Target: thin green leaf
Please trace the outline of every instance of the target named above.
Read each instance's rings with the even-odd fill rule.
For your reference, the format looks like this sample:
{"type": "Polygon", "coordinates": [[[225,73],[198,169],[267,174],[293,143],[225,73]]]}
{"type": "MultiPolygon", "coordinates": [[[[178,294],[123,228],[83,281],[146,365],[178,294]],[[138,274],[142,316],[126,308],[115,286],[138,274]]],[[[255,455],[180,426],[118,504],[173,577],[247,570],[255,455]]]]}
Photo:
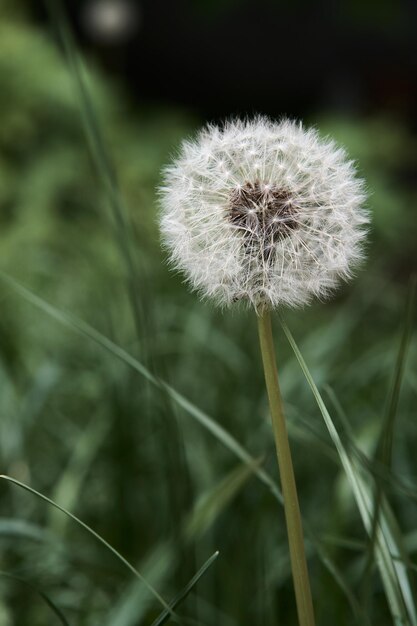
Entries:
{"type": "MultiPolygon", "coordinates": [[[[399,537],[396,529],[397,525],[393,526],[394,519],[385,501],[382,506],[380,522],[378,526],[376,541],[376,552],[378,565],[393,620],[399,626],[406,624],[417,625],[417,617],[412,593],[406,567],[401,556],[402,551],[398,545],[399,537]]],[[[342,466],[350,483],[365,529],[369,535],[372,531],[372,522],[373,500],[369,486],[365,480],[355,459],[351,459],[344,446],[316,385],[296,343],[283,318],[280,316],[281,325],[312,391],[334,444],[338,452],[342,466]]]]}
{"type": "Polygon", "coordinates": [[[59,0],[45,0],[46,6],[59,37],[62,43],[65,54],[78,94],[82,119],[88,142],[96,168],[110,205],[116,226],[116,238],[127,269],[129,280],[129,294],[135,320],[136,329],[139,336],[144,321],[137,282],[138,272],[136,266],[131,237],[131,229],[128,221],[127,214],[118,186],[116,173],[106,147],[87,87],[84,68],[73,39],[63,3],[59,0]]]}
{"type": "MultiPolygon", "coordinates": [[[[407,299],[403,328],[395,365],[393,379],[387,400],[385,413],[375,454],[374,461],[389,472],[391,468],[394,431],[401,386],[404,372],[406,358],[411,334],[413,309],[415,290],[415,277],[411,281],[407,299]]],[[[372,529],[368,546],[368,555],[365,563],[362,583],[365,601],[369,601],[370,595],[372,565],[374,560],[376,536],[383,496],[383,488],[380,476],[375,475],[376,484],[372,522],[372,529]]],[[[404,549],[402,553],[404,560],[408,559],[404,549]]]]}
{"type": "Polygon", "coordinates": [[[346,582],[344,577],[339,569],[335,567],[333,561],[327,556],[327,552],[321,548],[321,559],[340,587],[343,591],[348,600],[356,619],[366,626],[370,626],[370,622],[369,618],[361,607],[357,599],[346,582]]]}
{"type": "Polygon", "coordinates": [[[2,576],[24,585],[29,588],[42,598],[42,599],[56,616],[59,620],[62,625],[66,626],[70,626],[68,621],[62,612],[50,598],[46,593],[30,582],[22,578],[9,573],[8,572],[0,571],[0,576],[2,576]]]}
{"type": "Polygon", "coordinates": [[[27,521],[18,519],[1,517],[0,520],[0,536],[4,536],[19,537],[38,542],[53,541],[57,538],[49,531],[37,525],[27,521]]]}
{"type": "Polygon", "coordinates": [[[378,460],[389,467],[391,464],[393,440],[393,436],[400,394],[400,391],[404,373],[406,359],[412,331],[414,303],[416,288],[416,277],[411,278],[407,299],[401,338],[395,365],[392,383],[386,405],[386,412],[381,431],[380,439],[378,443],[377,454],[378,460]]]}
{"type": "Polygon", "coordinates": [[[153,385],[162,390],[180,407],[208,430],[236,456],[250,467],[261,481],[268,487],[276,498],[282,503],[282,498],[279,488],[271,477],[263,469],[259,467],[257,462],[234,437],[219,424],[182,395],[161,379],[156,377],[148,368],[122,348],[83,321],[65,312],[61,311],[32,292],[2,272],[0,272],[0,277],[11,287],[28,301],[63,325],[92,340],[135,370],[153,385]]]}
{"type": "MultiPolygon", "coordinates": [[[[186,586],[174,599],[170,604],[171,611],[175,610],[179,605],[188,595],[196,585],[200,579],[219,556],[219,552],[217,550],[204,564],[191,580],[186,586]]],[[[152,626],[162,626],[170,617],[169,611],[165,610],[160,615],[152,624],[152,626]]]]}
{"type": "MultiPolygon", "coordinates": [[[[220,514],[246,483],[253,473],[253,469],[245,464],[236,467],[223,478],[215,487],[204,493],[200,496],[190,516],[185,525],[184,533],[186,538],[193,538],[197,535],[202,535],[207,529],[211,527],[220,514]]],[[[258,463],[262,462],[259,459],[258,463]]]]}
{"type": "Polygon", "coordinates": [[[0,479],[5,480],[25,490],[51,505],[69,517],[83,528],[116,556],[130,571],[130,572],[144,584],[152,594],[162,605],[167,610],[172,614],[171,610],[166,602],[159,593],[155,590],[136,568],[112,546],[103,538],[84,522],[69,511],[46,496],[27,485],[7,475],[0,475],[0,479]]]}
{"type": "Polygon", "coordinates": [[[381,464],[376,458],[372,460],[359,448],[355,442],[353,430],[346,416],[334,391],[327,383],[323,388],[326,392],[336,412],[342,423],[346,436],[346,445],[355,456],[360,463],[376,480],[384,483],[385,488],[396,493],[401,493],[414,500],[417,500],[417,489],[407,484],[398,476],[393,474],[391,468],[381,464]]]}
{"type": "MultiPolygon", "coordinates": [[[[69,510],[75,506],[77,500],[77,496],[88,473],[89,468],[94,458],[108,433],[110,427],[110,423],[94,415],[87,426],[81,431],[77,441],[72,447],[72,453],[65,469],[60,476],[54,488],[51,499],[61,503],[61,506],[69,510]]],[[[57,509],[53,508],[49,517],[50,523],[56,533],[62,535],[65,527],[65,523],[70,518],[61,515],[57,509]]]]}
{"type": "MultiPolygon", "coordinates": [[[[128,584],[106,613],[105,620],[104,618],[99,626],[138,626],[144,622],[149,611],[151,599],[145,588],[135,579],[128,584]]],[[[156,587],[161,586],[172,573],[174,568],[177,553],[171,542],[164,542],[152,547],[151,551],[141,563],[141,570],[149,581],[156,587]]]]}
{"type": "MultiPolygon", "coordinates": [[[[201,496],[191,512],[187,517],[181,531],[180,540],[186,544],[202,534],[212,525],[237,493],[242,488],[253,473],[252,469],[244,463],[235,468],[213,488],[201,496]]],[[[109,626],[116,624],[120,626],[132,626],[140,623],[140,619],[144,617],[146,609],[146,604],[142,589],[136,584],[129,587],[108,615],[105,624],[109,626]]],[[[176,549],[172,542],[167,542],[153,551],[142,568],[148,579],[155,581],[167,576],[168,571],[172,569],[174,563],[176,549]]],[[[198,575],[204,573],[201,569],[187,586],[170,605],[172,609],[174,603],[178,606],[181,597],[186,597],[189,588],[198,575]]],[[[158,619],[166,616],[165,610],[158,619]]]]}
{"type": "MultiPolygon", "coordinates": [[[[83,336],[88,338],[118,358],[127,365],[136,371],[153,385],[162,390],[187,413],[198,422],[237,457],[246,464],[263,484],[267,486],[275,498],[282,504],[282,495],[277,485],[271,476],[257,464],[257,462],[234,437],[213,419],[165,382],[151,373],[145,366],[119,346],[83,321],[65,312],[61,311],[32,292],[4,273],[0,271],[0,278],[13,289],[29,302],[61,324],[83,336]]],[[[321,559],[321,549],[320,542],[315,538],[305,523],[306,532],[316,547],[318,554],[321,559]]],[[[327,556],[323,563],[328,569],[328,561],[327,556]]],[[[337,568],[333,563],[333,568],[337,568]]]]}

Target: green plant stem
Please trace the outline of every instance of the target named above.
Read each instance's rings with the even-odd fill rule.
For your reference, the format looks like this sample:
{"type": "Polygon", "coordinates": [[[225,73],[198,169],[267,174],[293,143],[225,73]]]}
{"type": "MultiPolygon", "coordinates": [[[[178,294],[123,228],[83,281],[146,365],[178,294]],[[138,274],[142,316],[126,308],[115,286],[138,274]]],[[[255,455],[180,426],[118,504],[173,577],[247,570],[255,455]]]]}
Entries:
{"type": "Polygon", "coordinates": [[[300,511],[289,442],[278,378],[272,331],[270,310],[265,309],[258,314],[258,326],[263,365],[276,447],[284,505],[294,587],[296,599],[298,618],[300,626],[314,626],[315,622],[310,585],[305,553],[301,516],[300,511]]]}

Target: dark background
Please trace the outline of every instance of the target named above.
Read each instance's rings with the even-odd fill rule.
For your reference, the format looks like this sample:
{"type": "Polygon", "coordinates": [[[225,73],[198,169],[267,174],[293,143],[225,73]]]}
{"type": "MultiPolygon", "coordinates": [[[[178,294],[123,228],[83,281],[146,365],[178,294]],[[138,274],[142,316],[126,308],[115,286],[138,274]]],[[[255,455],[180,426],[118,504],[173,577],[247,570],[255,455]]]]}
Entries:
{"type": "MultiPolygon", "coordinates": [[[[67,2],[67,9],[80,42],[84,49],[98,58],[102,66],[117,78],[127,82],[138,103],[173,105],[186,107],[209,119],[261,111],[274,116],[282,114],[301,116],[325,110],[362,115],[383,111],[403,116],[414,126],[417,101],[417,3],[390,0],[338,2],[269,1],[215,0],[186,1],[146,0],[134,2],[120,0],[112,4],[130,8],[130,17],[125,25],[105,34],[96,20],[87,19],[93,6],[100,7],[100,2],[67,2]]],[[[40,7],[34,13],[44,21],[45,13],[40,7]]]]}

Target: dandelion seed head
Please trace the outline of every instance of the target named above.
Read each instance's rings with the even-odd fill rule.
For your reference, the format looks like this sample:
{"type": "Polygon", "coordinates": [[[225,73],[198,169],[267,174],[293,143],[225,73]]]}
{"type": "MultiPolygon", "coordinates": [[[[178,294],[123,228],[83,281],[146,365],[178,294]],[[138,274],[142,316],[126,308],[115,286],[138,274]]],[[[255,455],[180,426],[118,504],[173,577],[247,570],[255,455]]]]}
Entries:
{"type": "Polygon", "coordinates": [[[160,224],[163,242],[169,252],[171,263],[185,274],[192,287],[224,307],[240,300],[258,307],[298,306],[308,303],[313,297],[326,298],[341,280],[348,280],[363,257],[363,248],[369,217],[364,207],[365,197],[363,181],[357,177],[355,166],[343,150],[331,140],[321,138],[315,129],[306,129],[299,123],[287,120],[274,122],[263,116],[250,121],[229,121],[221,127],[208,126],[199,133],[195,141],[184,141],[178,158],[165,170],[163,185],[160,190],[161,202],[160,224]]]}

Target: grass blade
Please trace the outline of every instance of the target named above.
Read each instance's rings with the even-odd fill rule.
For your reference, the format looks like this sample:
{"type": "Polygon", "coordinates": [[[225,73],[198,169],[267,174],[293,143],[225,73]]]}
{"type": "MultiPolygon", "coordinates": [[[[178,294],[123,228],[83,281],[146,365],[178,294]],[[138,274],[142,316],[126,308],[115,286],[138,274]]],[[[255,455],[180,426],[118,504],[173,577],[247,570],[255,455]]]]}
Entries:
{"type": "Polygon", "coordinates": [[[345,434],[347,434],[347,442],[349,450],[354,454],[361,465],[374,477],[376,481],[380,481],[384,484],[385,488],[395,493],[400,493],[413,500],[417,500],[417,490],[406,483],[397,475],[393,474],[390,468],[385,467],[376,459],[372,460],[358,447],[354,440],[354,436],[352,428],[347,418],[333,389],[328,385],[324,385],[323,387],[338,416],[343,426],[345,434]]]}
{"type": "Polygon", "coordinates": [[[403,324],[403,328],[394,370],[393,380],[387,402],[387,407],[385,416],[378,445],[376,458],[387,467],[391,467],[393,440],[393,436],[402,381],[404,373],[406,359],[411,336],[413,319],[413,314],[416,285],[416,277],[413,277],[410,283],[406,305],[405,316],[403,324]]]}
{"type": "Polygon", "coordinates": [[[14,575],[7,572],[0,571],[0,576],[8,578],[25,586],[29,588],[42,598],[42,599],[56,616],[60,622],[64,626],[70,626],[68,621],[60,609],[56,605],[49,597],[46,593],[30,582],[26,580],[14,575]]]}
{"type": "MultiPolygon", "coordinates": [[[[235,468],[214,487],[200,496],[182,526],[181,532],[175,541],[187,544],[201,537],[215,522],[230,502],[243,487],[246,482],[253,474],[252,469],[243,463],[235,468]]],[[[122,626],[131,626],[139,624],[141,619],[145,616],[146,607],[143,588],[133,583],[106,617],[105,626],[111,626],[115,624],[122,626]]],[[[175,557],[175,544],[169,541],[152,552],[142,568],[146,573],[148,579],[154,581],[158,575],[158,580],[172,570],[175,557]],[[161,572],[161,563],[164,563],[161,572]],[[161,553],[158,557],[157,550],[161,553]]],[[[178,596],[170,604],[171,608],[178,605],[181,599],[185,597],[193,585],[204,572],[213,560],[209,559],[178,596]]],[[[157,619],[167,618],[168,616],[165,610],[157,619]]]]}
{"type": "Polygon", "coordinates": [[[149,382],[164,392],[180,407],[202,425],[238,458],[253,469],[254,474],[268,487],[276,498],[282,503],[282,497],[278,487],[270,475],[260,468],[258,463],[234,437],[219,424],[190,401],[164,381],[156,376],[144,365],[129,353],[83,321],[65,312],[61,311],[32,292],[10,277],[0,271],[0,277],[11,287],[28,301],[60,323],[93,341],[135,370],[149,382]]]}
{"type": "MultiPolygon", "coordinates": [[[[401,556],[402,551],[398,544],[399,534],[393,527],[393,516],[384,500],[381,512],[381,518],[378,528],[375,549],[379,569],[393,620],[397,626],[411,625],[416,626],[417,618],[414,602],[406,567],[401,556]]],[[[341,463],[351,486],[365,529],[369,535],[372,531],[372,520],[373,500],[368,483],[364,479],[356,461],[351,459],[344,446],[317,387],[295,341],[282,316],[280,316],[281,325],[315,398],[330,435],[339,455],[341,463]]]]}
{"type": "MultiPolygon", "coordinates": [[[[200,579],[219,556],[219,552],[217,550],[204,564],[185,587],[174,599],[169,605],[172,611],[178,607],[180,603],[184,600],[196,585],[200,579]]],[[[152,624],[151,626],[162,626],[170,617],[169,611],[165,610],[160,615],[152,624]]]]}
{"type": "Polygon", "coordinates": [[[0,537],[6,537],[23,538],[27,540],[38,542],[48,542],[56,541],[56,537],[49,531],[33,523],[18,519],[12,518],[0,517],[0,537]]]}
{"type": "Polygon", "coordinates": [[[213,524],[221,513],[235,496],[236,496],[246,483],[253,473],[253,469],[245,464],[241,464],[236,467],[230,472],[214,487],[200,495],[192,512],[185,524],[184,531],[185,539],[190,540],[195,537],[204,534],[213,524]]]}
{"type": "MultiPolygon", "coordinates": [[[[404,322],[394,370],[393,378],[386,405],[386,409],[376,450],[373,460],[389,472],[391,468],[394,432],[396,418],[406,358],[410,341],[412,326],[412,317],[416,282],[414,276],[410,283],[406,305],[404,322]]],[[[365,564],[362,583],[365,599],[370,597],[370,586],[371,572],[375,551],[375,539],[381,510],[383,495],[383,489],[380,475],[375,475],[376,484],[372,525],[372,530],[368,546],[368,556],[365,564]]],[[[406,554],[404,550],[402,556],[406,561],[406,554]]]]}
{"type": "Polygon", "coordinates": [[[141,329],[143,325],[144,318],[137,288],[137,278],[139,274],[136,268],[135,259],[131,237],[131,229],[128,221],[127,214],[118,186],[116,173],[106,148],[94,108],[86,84],[84,68],[73,39],[62,0],[45,0],[46,6],[63,47],[70,71],[73,77],[78,94],[83,123],[88,143],[97,172],[109,202],[116,227],[116,236],[120,250],[126,266],[128,277],[128,286],[137,334],[141,336],[141,329]]]}
{"type": "Polygon", "coordinates": [[[150,592],[172,616],[172,612],[165,600],[161,596],[136,569],[133,565],[102,537],[84,522],[69,511],[44,495],[27,485],[7,475],[0,475],[0,479],[5,480],[25,490],[51,505],[69,517],[83,528],[117,557],[130,571],[138,579],[147,587],[150,592]]]}
{"type": "MultiPolygon", "coordinates": [[[[73,509],[76,503],[78,494],[87,476],[89,468],[93,461],[93,459],[108,433],[110,424],[94,415],[87,426],[83,429],[73,447],[72,453],[66,467],[55,484],[52,494],[52,500],[61,503],[61,506],[69,510],[73,509]]],[[[50,524],[56,534],[63,535],[65,528],[65,524],[68,520],[68,516],[62,516],[56,508],[51,508],[49,519],[50,524]]]]}
{"type": "MultiPolygon", "coordinates": [[[[258,462],[247,451],[232,435],[213,419],[165,382],[153,374],[139,361],[119,346],[103,335],[84,321],[58,309],[26,288],[3,272],[0,272],[0,278],[16,292],[33,305],[54,319],[59,323],[80,335],[91,340],[115,356],[142,376],[153,385],[162,390],[179,406],[189,415],[198,422],[237,457],[247,465],[261,482],[267,487],[275,498],[282,504],[282,497],[279,487],[271,476],[259,466],[258,462]]],[[[324,565],[331,572],[328,556],[323,560],[320,544],[305,524],[307,535],[315,546],[318,554],[324,565]]],[[[345,594],[346,584],[340,587],[345,594]]],[[[338,570],[334,563],[332,569],[338,570]]],[[[347,598],[351,604],[349,594],[347,598]]]]}

